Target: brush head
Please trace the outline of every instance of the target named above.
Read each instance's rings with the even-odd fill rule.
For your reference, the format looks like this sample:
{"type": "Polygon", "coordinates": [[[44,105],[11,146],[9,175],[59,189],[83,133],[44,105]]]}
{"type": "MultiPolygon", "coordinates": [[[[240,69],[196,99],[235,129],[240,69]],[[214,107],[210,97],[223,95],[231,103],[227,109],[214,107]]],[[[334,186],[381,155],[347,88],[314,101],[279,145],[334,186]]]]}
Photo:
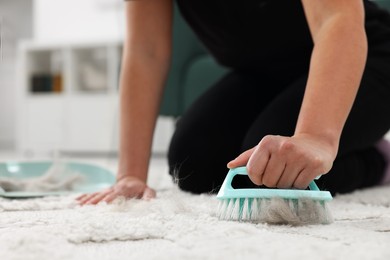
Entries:
{"type": "Polygon", "coordinates": [[[331,194],[327,191],[320,191],[313,180],[309,186],[310,190],[284,189],[263,189],[259,188],[251,189],[234,189],[231,184],[235,175],[247,175],[246,167],[238,167],[240,168],[231,169],[225,179],[217,196],[220,201],[217,213],[218,217],[223,220],[235,220],[242,221],[263,222],[273,224],[289,224],[294,225],[317,224],[328,224],[332,222],[332,217],[328,208],[326,202],[332,200],[331,194]]]}
{"type": "Polygon", "coordinates": [[[308,198],[292,199],[286,199],[275,197],[270,199],[254,198],[233,198],[220,200],[217,215],[221,220],[247,221],[257,223],[280,224],[298,225],[319,224],[328,224],[334,221],[325,201],[312,200],[308,198]]]}

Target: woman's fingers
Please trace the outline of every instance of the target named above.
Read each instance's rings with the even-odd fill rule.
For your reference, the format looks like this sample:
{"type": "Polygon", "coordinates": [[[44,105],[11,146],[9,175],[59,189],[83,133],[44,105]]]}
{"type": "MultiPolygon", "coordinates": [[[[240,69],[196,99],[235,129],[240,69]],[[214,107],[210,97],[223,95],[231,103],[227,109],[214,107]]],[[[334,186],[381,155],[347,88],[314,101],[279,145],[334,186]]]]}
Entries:
{"type": "Polygon", "coordinates": [[[302,156],[298,154],[291,152],[286,154],[285,159],[285,168],[283,173],[280,177],[279,180],[276,185],[277,188],[292,188],[296,179],[302,172],[306,167],[305,163],[306,163],[302,156]]]}
{"type": "Polygon", "coordinates": [[[257,148],[249,160],[247,165],[247,169],[249,177],[254,184],[259,185],[263,185],[264,183],[263,176],[264,178],[264,173],[266,169],[269,162],[270,156],[269,150],[257,148]]]}
{"type": "Polygon", "coordinates": [[[285,189],[290,188],[292,188],[297,177],[300,175],[303,170],[304,169],[302,169],[295,167],[294,167],[293,163],[288,163],[282,175],[276,185],[277,188],[285,189]]]}
{"type": "Polygon", "coordinates": [[[111,189],[108,189],[100,192],[96,192],[91,194],[86,194],[79,197],[83,197],[79,200],[79,204],[83,205],[88,204],[95,204],[99,202],[104,196],[111,192],[111,189]]]}
{"type": "Polygon", "coordinates": [[[103,201],[109,203],[116,199],[118,197],[125,197],[126,199],[133,198],[145,199],[148,200],[155,197],[156,195],[155,191],[146,185],[145,181],[139,179],[134,177],[129,176],[119,180],[111,187],[107,189],[102,191],[89,194],[84,194],[76,198],[78,199],[80,205],[91,204],[97,204],[103,201]]]}
{"type": "MultiPolygon", "coordinates": [[[[99,202],[103,202],[110,203],[114,200],[121,195],[112,190],[108,190],[103,192],[91,194],[87,196],[85,196],[85,198],[82,204],[98,204],[99,202]]],[[[144,192],[142,196],[142,199],[149,200],[156,197],[156,192],[152,189],[148,187],[147,187],[144,192]]]]}
{"type": "Polygon", "coordinates": [[[227,166],[229,168],[234,168],[246,165],[248,161],[255,149],[255,147],[242,153],[236,158],[228,163],[227,166]]]}
{"type": "Polygon", "coordinates": [[[147,200],[149,200],[156,197],[156,192],[152,189],[148,187],[147,187],[144,192],[142,198],[142,199],[147,200]]]}
{"type": "Polygon", "coordinates": [[[75,199],[79,201],[81,200],[90,194],[83,194],[79,196],[75,199]]]}
{"type": "Polygon", "coordinates": [[[307,187],[312,180],[318,175],[326,173],[330,170],[334,159],[334,155],[329,147],[324,147],[322,140],[311,139],[306,136],[299,137],[265,136],[255,148],[247,151],[231,162],[228,166],[238,166],[234,163],[241,163],[247,161],[247,166],[248,174],[253,183],[270,187],[287,188],[299,188],[303,189],[307,187]]]}
{"type": "Polygon", "coordinates": [[[309,185],[313,178],[311,176],[312,174],[310,169],[308,168],[306,168],[299,174],[293,184],[294,189],[295,188],[302,189],[306,189],[309,185]]]}
{"type": "Polygon", "coordinates": [[[115,193],[113,192],[109,194],[107,194],[104,198],[103,197],[101,201],[108,203],[110,203],[118,197],[119,196],[115,193]]]}
{"type": "Polygon", "coordinates": [[[248,162],[247,168],[249,176],[253,183],[260,185],[275,185],[277,182],[284,169],[285,163],[279,160],[281,157],[277,150],[279,146],[280,140],[280,136],[265,136],[257,146],[250,158],[248,162]]]}
{"type": "Polygon", "coordinates": [[[87,194],[83,195],[81,199],[79,200],[79,204],[83,205],[98,193],[96,191],[95,193],[87,194]]]}
{"type": "Polygon", "coordinates": [[[286,165],[285,158],[282,158],[279,154],[275,153],[273,153],[270,158],[266,166],[264,173],[262,177],[263,184],[268,187],[276,187],[279,180],[283,174],[288,174],[284,172],[286,167],[286,165]]]}
{"type": "Polygon", "coordinates": [[[87,203],[88,204],[92,204],[94,205],[98,203],[107,195],[113,191],[109,190],[105,190],[107,191],[103,191],[97,194],[93,197],[88,200],[87,203]]]}

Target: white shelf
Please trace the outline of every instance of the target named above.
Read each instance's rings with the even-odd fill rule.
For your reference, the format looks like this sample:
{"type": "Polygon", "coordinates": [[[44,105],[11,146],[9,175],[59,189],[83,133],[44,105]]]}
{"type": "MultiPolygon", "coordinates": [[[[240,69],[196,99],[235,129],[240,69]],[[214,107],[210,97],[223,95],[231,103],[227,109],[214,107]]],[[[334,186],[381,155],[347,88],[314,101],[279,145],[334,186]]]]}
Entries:
{"type": "MultiPolygon", "coordinates": [[[[19,73],[18,124],[18,150],[26,154],[58,151],[103,153],[117,152],[119,140],[119,122],[118,93],[120,62],[122,47],[119,41],[105,42],[63,44],[27,42],[20,45],[18,69],[19,73]],[[57,76],[60,80],[61,90],[43,91],[33,92],[32,78],[38,76],[45,78],[57,76]]],[[[174,129],[174,118],[160,117],[157,122],[152,151],[156,153],[166,153],[169,141],[174,129]]]]}
{"type": "Polygon", "coordinates": [[[108,92],[110,84],[108,76],[108,49],[104,46],[99,47],[87,48],[78,48],[72,50],[72,62],[74,74],[72,85],[74,86],[73,90],[80,92],[108,92]]]}
{"type": "Polygon", "coordinates": [[[20,110],[18,124],[19,131],[18,146],[19,150],[25,153],[30,152],[35,153],[58,151],[93,152],[112,152],[117,150],[118,112],[117,76],[119,72],[120,53],[121,49],[119,42],[86,44],[41,44],[32,42],[23,44],[19,47],[21,88],[19,103],[20,110]]]}

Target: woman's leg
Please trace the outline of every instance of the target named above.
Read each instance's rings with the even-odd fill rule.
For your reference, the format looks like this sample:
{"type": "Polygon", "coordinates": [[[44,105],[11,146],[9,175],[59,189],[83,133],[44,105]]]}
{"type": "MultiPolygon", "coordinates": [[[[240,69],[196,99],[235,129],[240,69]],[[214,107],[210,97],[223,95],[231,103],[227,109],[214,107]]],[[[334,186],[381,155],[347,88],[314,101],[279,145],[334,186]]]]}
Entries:
{"type": "MultiPolygon", "coordinates": [[[[227,76],[198,100],[179,122],[177,130],[172,141],[169,153],[170,172],[178,177],[180,188],[197,193],[213,191],[220,186],[226,174],[226,163],[241,152],[254,146],[266,135],[274,134],[289,136],[293,135],[304,92],[307,75],[297,80],[283,91],[276,88],[269,93],[262,90],[275,87],[270,81],[266,81],[262,85],[258,79],[233,73],[227,76]]],[[[341,137],[338,155],[330,172],[317,181],[321,189],[329,190],[333,193],[340,193],[349,192],[359,188],[368,187],[379,183],[383,175],[385,164],[383,157],[375,147],[375,143],[383,137],[390,127],[390,80],[374,66],[368,63],[355,102],[345,126],[341,137]]]]}
{"type": "MultiPolygon", "coordinates": [[[[382,138],[390,128],[390,84],[378,76],[377,72],[371,71],[368,63],[358,94],[341,136],[339,151],[338,155],[330,172],[317,181],[320,187],[333,193],[342,193],[351,191],[360,188],[372,186],[379,183],[383,175],[385,164],[383,157],[374,146],[376,142],[382,138]]],[[[290,136],[294,133],[295,126],[303,96],[306,82],[306,76],[298,80],[277,97],[257,118],[246,135],[241,151],[248,149],[256,145],[265,135],[272,134],[276,134],[290,136]]]]}
{"type": "Polygon", "coordinates": [[[181,189],[195,193],[216,192],[222,183],[227,172],[226,164],[240,152],[242,142],[248,129],[261,111],[278,94],[278,90],[273,81],[264,77],[260,79],[243,73],[231,72],[200,97],[178,121],[176,130],[172,139],[168,155],[170,174],[176,178],[181,189]]]}

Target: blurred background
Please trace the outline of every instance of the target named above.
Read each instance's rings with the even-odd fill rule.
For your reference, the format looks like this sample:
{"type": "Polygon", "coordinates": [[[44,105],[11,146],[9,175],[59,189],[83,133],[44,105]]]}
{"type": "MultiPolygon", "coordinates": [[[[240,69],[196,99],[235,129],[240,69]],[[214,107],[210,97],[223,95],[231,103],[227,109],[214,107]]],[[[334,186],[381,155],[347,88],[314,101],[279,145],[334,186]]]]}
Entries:
{"type": "Polygon", "coordinates": [[[124,25],[123,1],[117,0],[69,0],[65,1],[39,0],[0,0],[0,13],[2,44],[2,59],[0,65],[0,149],[4,151],[14,151],[26,156],[33,156],[37,154],[49,154],[57,151],[89,153],[111,153],[116,151],[118,139],[118,81],[124,25]]]}
{"type": "MultiPolygon", "coordinates": [[[[34,157],[39,155],[50,156],[57,153],[92,156],[117,155],[118,143],[118,91],[121,57],[125,27],[124,0],[0,0],[0,29],[1,41],[0,74],[0,155],[14,154],[25,157],[34,157]]],[[[185,110],[200,94],[225,73],[226,69],[218,65],[197,40],[175,8],[172,63],[167,82],[154,139],[153,155],[165,155],[176,121],[185,110]]],[[[390,9],[390,0],[376,0],[381,5],[390,9]]]]}
{"type": "MultiPolygon", "coordinates": [[[[78,157],[117,157],[119,138],[118,90],[121,58],[125,27],[124,0],[0,0],[0,33],[1,37],[0,78],[0,159],[50,157],[56,154],[70,155],[78,157]]],[[[175,8],[173,43],[173,56],[153,143],[153,155],[159,157],[166,155],[170,138],[174,130],[176,121],[185,110],[200,94],[225,73],[226,69],[218,65],[198,41],[175,8]]],[[[390,9],[390,0],[376,0],[381,5],[390,9]]]]}
{"type": "MultiPolygon", "coordinates": [[[[0,77],[0,153],[5,156],[11,154],[21,157],[32,158],[57,154],[69,154],[77,156],[116,156],[118,147],[118,91],[121,57],[125,27],[124,0],[0,0],[1,48],[0,77]]],[[[195,37],[175,9],[173,44],[173,58],[154,139],[153,155],[165,155],[177,119],[195,98],[223,74],[227,71],[215,63],[195,37]]]]}

